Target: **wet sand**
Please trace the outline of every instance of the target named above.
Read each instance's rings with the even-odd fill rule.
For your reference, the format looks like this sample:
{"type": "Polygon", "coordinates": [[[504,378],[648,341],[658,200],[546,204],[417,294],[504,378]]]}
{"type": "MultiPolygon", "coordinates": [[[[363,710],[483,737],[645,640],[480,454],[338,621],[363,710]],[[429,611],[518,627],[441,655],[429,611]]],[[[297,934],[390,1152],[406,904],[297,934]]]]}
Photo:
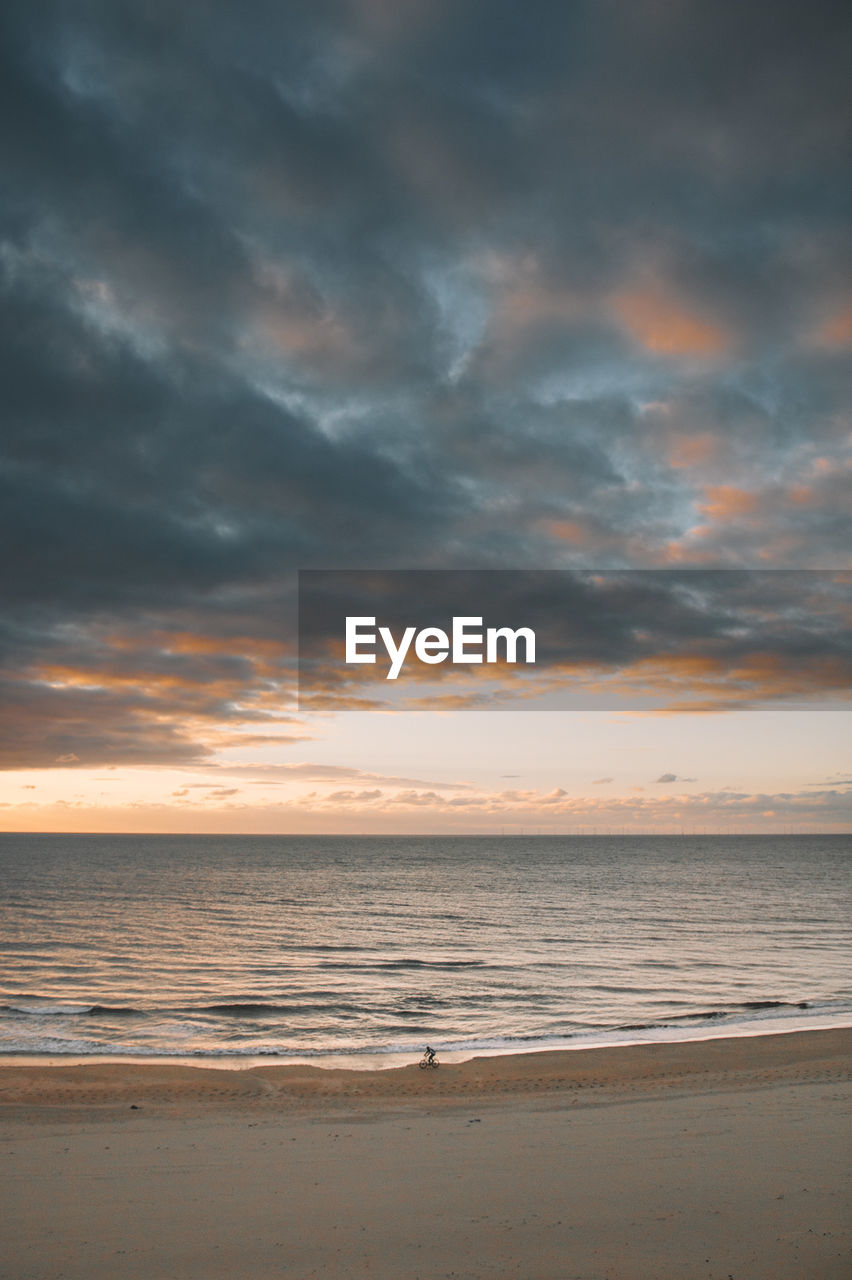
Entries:
{"type": "Polygon", "coordinates": [[[241,1070],[156,1064],[0,1065],[0,1276],[5,1280],[136,1280],[370,1276],[386,1280],[741,1280],[847,1280],[852,1273],[850,1175],[852,1029],[737,1039],[482,1058],[426,1072],[412,1066],[374,1073],[272,1065],[241,1070]]]}

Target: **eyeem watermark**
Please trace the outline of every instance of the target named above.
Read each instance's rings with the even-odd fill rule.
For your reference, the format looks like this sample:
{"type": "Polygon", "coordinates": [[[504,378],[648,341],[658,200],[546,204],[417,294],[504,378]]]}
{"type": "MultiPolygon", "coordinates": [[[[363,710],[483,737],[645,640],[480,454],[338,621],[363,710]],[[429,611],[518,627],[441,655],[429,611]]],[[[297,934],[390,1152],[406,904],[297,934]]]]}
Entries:
{"type": "Polygon", "coordinates": [[[500,662],[515,664],[518,660],[519,641],[523,641],[524,661],[528,664],[535,664],[535,631],[530,628],[489,627],[482,630],[482,616],[453,616],[451,633],[439,627],[405,627],[398,643],[389,627],[379,626],[376,632],[376,616],[347,616],[345,624],[345,663],[350,664],[376,664],[376,651],[379,639],[391,661],[386,679],[396,681],[413,646],[414,656],[422,663],[431,665],[443,663],[449,658],[453,665],[493,664],[500,662]]]}
{"type": "Polygon", "coordinates": [[[517,703],[530,710],[667,712],[778,706],[849,708],[852,698],[852,585],[843,571],[721,570],[302,570],[299,575],[299,706],[309,710],[500,710],[517,703]]]}

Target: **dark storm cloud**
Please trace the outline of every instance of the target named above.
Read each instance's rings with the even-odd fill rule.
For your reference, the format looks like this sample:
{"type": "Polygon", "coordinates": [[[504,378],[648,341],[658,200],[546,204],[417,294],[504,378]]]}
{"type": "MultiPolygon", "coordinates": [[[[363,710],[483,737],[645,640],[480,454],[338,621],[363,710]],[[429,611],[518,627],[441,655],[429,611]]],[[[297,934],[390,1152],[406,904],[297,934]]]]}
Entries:
{"type": "MultiPolygon", "coordinates": [[[[29,689],[38,707],[65,694],[38,677],[62,650],[67,668],[157,667],[173,632],[218,636],[221,660],[245,658],[246,639],[292,641],[293,570],[308,566],[464,566],[845,565],[849,542],[848,350],[852,342],[852,284],[846,155],[852,34],[848,6],[829,3],[696,4],[693,0],[518,5],[512,0],[327,0],[323,3],[78,3],[3,6],[0,294],[4,324],[0,485],[4,622],[0,641],[17,697],[29,689]],[[135,634],[122,659],[103,637],[135,634]]],[[[180,699],[174,700],[175,732],[147,740],[166,759],[183,750],[180,699]]],[[[246,700],[267,696],[272,675],[248,657],[246,700]]]]}

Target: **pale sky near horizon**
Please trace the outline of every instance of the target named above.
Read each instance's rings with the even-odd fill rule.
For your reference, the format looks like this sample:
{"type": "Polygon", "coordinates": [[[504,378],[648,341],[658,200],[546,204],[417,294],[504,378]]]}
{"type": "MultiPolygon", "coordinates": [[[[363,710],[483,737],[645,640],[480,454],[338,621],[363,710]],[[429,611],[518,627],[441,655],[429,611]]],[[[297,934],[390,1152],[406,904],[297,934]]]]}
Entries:
{"type": "Polygon", "coordinates": [[[151,831],[480,833],[485,831],[569,833],[616,831],[848,831],[847,793],[851,780],[835,767],[849,746],[849,713],[769,710],[676,717],[627,717],[605,712],[486,712],[412,713],[390,716],[349,712],[326,718],[307,749],[285,755],[280,749],[231,750],[206,767],[29,770],[4,774],[0,782],[2,800],[14,807],[15,827],[22,830],[151,831]]]}
{"type": "MultiPolygon", "coordinates": [[[[424,714],[293,709],[295,582],[299,569],[706,570],[850,570],[852,461],[852,237],[848,157],[852,9],[833,0],[749,4],[648,0],[427,0],[145,5],[90,0],[36,6],[14,0],[4,6],[2,64],[4,199],[0,208],[0,304],[5,324],[0,481],[0,830],[481,831],[485,830],[852,830],[849,577],[835,577],[831,610],[816,609],[817,586],[779,587],[774,629],[761,642],[759,577],[740,583],[735,626],[714,606],[704,636],[665,599],[656,654],[645,626],[599,629],[608,678],[676,686],[701,712],[432,711],[424,714]]],[[[580,663],[594,667],[593,636],[580,663]]]]}

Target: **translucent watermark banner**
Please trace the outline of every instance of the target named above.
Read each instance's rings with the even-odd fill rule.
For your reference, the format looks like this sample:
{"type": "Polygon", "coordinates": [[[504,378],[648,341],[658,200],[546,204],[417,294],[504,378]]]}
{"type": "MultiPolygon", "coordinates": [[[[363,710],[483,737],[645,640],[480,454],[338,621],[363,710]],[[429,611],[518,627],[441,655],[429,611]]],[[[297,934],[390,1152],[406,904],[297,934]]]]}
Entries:
{"type": "Polygon", "coordinates": [[[373,710],[542,709],[708,712],[760,706],[848,707],[852,678],[852,574],[840,571],[718,570],[445,570],[308,570],[299,574],[299,702],[301,710],[373,710]]]}

